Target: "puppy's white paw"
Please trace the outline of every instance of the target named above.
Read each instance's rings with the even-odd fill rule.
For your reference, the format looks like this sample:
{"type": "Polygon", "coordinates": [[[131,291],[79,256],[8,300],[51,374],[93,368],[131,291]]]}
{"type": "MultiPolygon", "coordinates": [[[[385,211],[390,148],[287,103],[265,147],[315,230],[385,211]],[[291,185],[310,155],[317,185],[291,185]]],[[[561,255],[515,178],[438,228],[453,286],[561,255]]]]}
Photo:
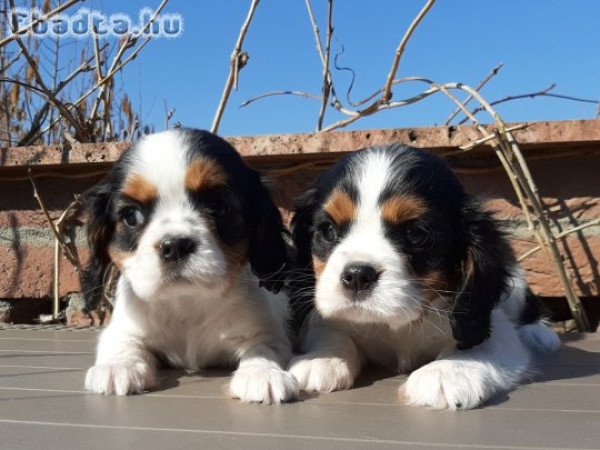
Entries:
{"type": "Polygon", "coordinates": [[[312,357],[308,354],[294,358],[291,362],[290,367],[290,371],[298,381],[301,389],[308,391],[329,392],[340,390],[345,390],[351,388],[358,374],[358,370],[353,370],[349,363],[343,359],[339,358],[323,357],[312,357]]]}
{"type": "Polygon", "coordinates": [[[545,353],[554,352],[559,349],[561,342],[559,337],[555,331],[541,323],[534,323],[536,324],[523,325],[518,329],[520,338],[527,347],[534,351],[545,353]]]}
{"type": "Polygon", "coordinates": [[[131,362],[124,362],[96,365],[90,368],[87,372],[85,382],[85,387],[87,390],[106,395],[114,394],[120,396],[131,394],[140,393],[157,385],[156,375],[152,367],[143,361],[133,361],[131,362]]]}
{"type": "Polygon", "coordinates": [[[258,364],[254,364],[237,369],[233,375],[230,385],[230,392],[233,397],[238,398],[243,402],[254,402],[268,404],[274,403],[278,404],[285,401],[297,398],[299,393],[298,381],[289,373],[277,367],[258,364]]]}
{"type": "Polygon", "coordinates": [[[494,393],[486,385],[484,377],[478,368],[469,367],[466,363],[460,361],[438,360],[430,363],[413,372],[409,377],[404,386],[401,387],[401,392],[405,397],[408,404],[414,406],[428,407],[435,409],[472,409],[479,406],[494,393]]]}

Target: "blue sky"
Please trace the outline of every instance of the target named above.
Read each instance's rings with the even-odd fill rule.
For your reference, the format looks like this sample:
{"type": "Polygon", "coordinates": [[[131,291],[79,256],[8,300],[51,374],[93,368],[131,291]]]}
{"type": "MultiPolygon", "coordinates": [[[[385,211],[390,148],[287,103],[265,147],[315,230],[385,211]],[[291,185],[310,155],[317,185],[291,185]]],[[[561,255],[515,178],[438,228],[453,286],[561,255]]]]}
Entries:
{"type": "MultiPolygon", "coordinates": [[[[596,99],[600,98],[600,2],[579,0],[438,0],[411,40],[402,61],[399,76],[420,75],[440,82],[461,81],[474,86],[499,62],[506,63],[501,73],[482,91],[486,98],[493,100],[509,95],[536,91],[557,83],[554,92],[596,99]]],[[[122,77],[124,86],[146,123],[153,123],[159,131],[164,121],[164,101],[177,110],[173,119],[187,126],[209,128],[227,75],[229,58],[250,1],[234,0],[212,1],[171,0],[166,11],[181,13],[185,20],[185,31],[179,39],[160,39],[149,44],[138,59],[128,67],[122,77]]],[[[290,96],[269,98],[240,109],[240,102],[270,90],[289,89],[319,93],[321,88],[321,67],[303,0],[261,0],[243,48],[250,54],[250,63],[241,71],[239,90],[232,95],[219,132],[224,135],[262,134],[313,131],[320,102],[290,96]]],[[[406,27],[423,4],[424,0],[337,0],[334,4],[334,53],[346,47],[339,64],[354,68],[357,76],[352,99],[359,99],[383,85],[396,47],[406,27]]],[[[440,124],[455,107],[441,95],[415,105],[378,114],[355,123],[350,129],[407,127],[440,124]]],[[[546,98],[505,103],[498,108],[507,121],[576,119],[596,117],[596,105],[546,98]]],[[[136,16],[141,7],[157,5],[158,1],[93,0],[90,7],[107,13],[122,12],[136,16]]],[[[326,0],[312,0],[312,5],[324,31],[326,16],[326,0]]],[[[334,72],[337,89],[344,94],[350,78],[347,72],[334,72]]],[[[420,86],[415,85],[396,90],[395,99],[417,92],[420,86]]],[[[329,110],[324,123],[330,123],[341,116],[329,110]]]]}

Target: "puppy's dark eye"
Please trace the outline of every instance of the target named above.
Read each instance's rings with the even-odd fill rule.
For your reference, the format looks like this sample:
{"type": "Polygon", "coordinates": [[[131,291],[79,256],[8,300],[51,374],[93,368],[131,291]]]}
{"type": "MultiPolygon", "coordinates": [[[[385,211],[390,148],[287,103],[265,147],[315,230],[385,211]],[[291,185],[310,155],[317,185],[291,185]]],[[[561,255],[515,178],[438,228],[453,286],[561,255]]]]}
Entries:
{"type": "Polygon", "coordinates": [[[319,234],[323,237],[323,239],[329,242],[333,242],[337,239],[338,235],[336,227],[329,221],[326,221],[321,223],[317,226],[317,230],[319,234]]]}
{"type": "Polygon", "coordinates": [[[418,226],[414,226],[409,228],[405,231],[405,235],[407,243],[413,246],[423,246],[428,242],[429,238],[429,232],[425,229],[418,226]]]}
{"type": "Polygon", "coordinates": [[[120,219],[124,222],[126,226],[133,228],[138,226],[144,223],[144,217],[141,211],[134,207],[127,207],[120,211],[120,219]]]}
{"type": "Polygon", "coordinates": [[[219,217],[227,215],[230,209],[228,205],[224,203],[217,203],[215,202],[209,206],[210,211],[214,216],[218,216],[219,217]]]}

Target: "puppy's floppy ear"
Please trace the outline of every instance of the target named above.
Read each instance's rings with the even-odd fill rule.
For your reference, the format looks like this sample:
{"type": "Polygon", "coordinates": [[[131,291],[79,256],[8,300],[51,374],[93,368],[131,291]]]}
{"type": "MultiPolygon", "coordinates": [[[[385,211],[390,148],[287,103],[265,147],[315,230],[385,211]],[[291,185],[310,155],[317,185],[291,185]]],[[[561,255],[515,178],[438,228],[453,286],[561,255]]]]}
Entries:
{"type": "Polygon", "coordinates": [[[249,218],[252,228],[250,236],[249,255],[249,260],[252,271],[260,280],[260,285],[275,293],[279,292],[284,285],[289,267],[289,261],[284,236],[287,232],[283,224],[281,216],[267,189],[263,184],[258,173],[253,171],[252,178],[252,188],[245,193],[249,218]]]}
{"type": "Polygon", "coordinates": [[[293,240],[296,250],[296,257],[293,265],[295,276],[290,279],[290,305],[293,316],[293,328],[298,332],[312,308],[314,296],[315,279],[312,260],[312,232],[313,218],[318,205],[318,188],[310,188],[297,200],[294,216],[291,223],[293,240]]]}
{"type": "Polygon", "coordinates": [[[311,249],[312,235],[311,229],[312,227],[313,217],[317,207],[317,200],[318,188],[309,188],[297,201],[295,211],[291,224],[293,238],[297,253],[295,266],[306,268],[312,267],[312,253],[311,249]]]}
{"type": "Polygon", "coordinates": [[[84,208],[87,218],[87,238],[90,251],[90,256],[88,264],[82,275],[82,283],[87,309],[94,309],[99,305],[103,290],[104,274],[111,261],[108,251],[108,247],[114,230],[114,224],[111,216],[110,205],[113,193],[109,179],[105,179],[82,195],[84,208]]]}
{"type": "Polygon", "coordinates": [[[482,343],[490,334],[491,313],[506,291],[509,278],[509,269],[514,260],[512,251],[497,223],[490,213],[483,211],[478,202],[469,199],[462,211],[464,231],[467,249],[463,259],[460,263],[460,268],[462,279],[458,281],[458,293],[454,300],[454,304],[451,316],[451,323],[453,335],[459,349],[467,349],[482,343]]]}

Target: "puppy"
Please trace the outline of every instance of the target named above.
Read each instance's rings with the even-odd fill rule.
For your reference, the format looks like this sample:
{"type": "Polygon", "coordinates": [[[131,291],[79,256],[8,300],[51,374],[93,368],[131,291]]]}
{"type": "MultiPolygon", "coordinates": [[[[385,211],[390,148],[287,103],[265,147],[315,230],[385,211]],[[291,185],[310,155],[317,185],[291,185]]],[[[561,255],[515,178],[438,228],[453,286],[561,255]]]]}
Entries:
{"type": "Polygon", "coordinates": [[[141,392],[156,386],[159,361],[176,368],[197,369],[212,366],[237,367],[230,384],[231,395],[245,402],[279,403],[297,397],[297,381],[284,370],[291,356],[291,346],[287,334],[288,304],[286,295],[278,294],[288,263],[281,218],[258,174],[245,165],[238,153],[225,141],[209,132],[191,129],[179,129],[146,136],[120,158],[108,176],[86,196],[89,216],[88,232],[91,260],[84,278],[84,286],[90,305],[98,302],[105,270],[111,262],[121,271],[116,290],[116,302],[110,325],[100,334],[95,365],[87,371],[85,385],[88,390],[103,394],[123,395],[141,392]]]}
{"type": "Polygon", "coordinates": [[[464,189],[446,164],[432,154],[398,145],[360,150],[343,159],[317,180],[300,201],[293,222],[293,233],[298,252],[298,276],[292,287],[296,320],[303,323],[301,350],[306,354],[293,359],[290,370],[304,390],[329,391],[350,388],[366,362],[410,374],[402,393],[409,404],[440,409],[467,409],[477,407],[496,393],[512,389],[530,370],[531,351],[556,351],[560,343],[556,334],[541,323],[538,305],[530,293],[509,246],[497,224],[464,189]],[[306,316],[313,298],[316,309],[306,316]]]}

